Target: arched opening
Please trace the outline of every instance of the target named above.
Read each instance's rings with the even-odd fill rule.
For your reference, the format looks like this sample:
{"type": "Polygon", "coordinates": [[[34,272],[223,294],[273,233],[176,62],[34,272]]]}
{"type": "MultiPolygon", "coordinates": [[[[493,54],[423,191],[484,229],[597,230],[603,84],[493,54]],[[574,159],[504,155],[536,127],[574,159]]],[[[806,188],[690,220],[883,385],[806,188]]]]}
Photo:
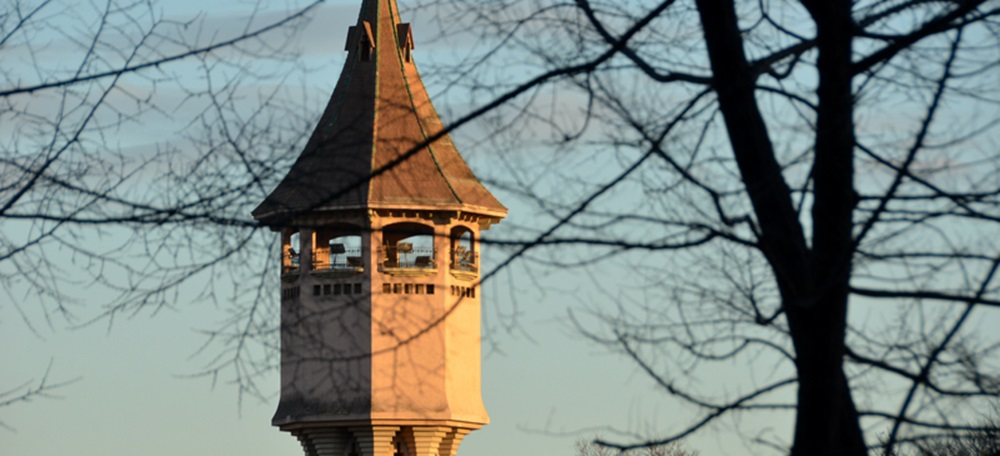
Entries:
{"type": "Polygon", "coordinates": [[[451,269],[456,270],[470,272],[478,272],[479,268],[478,266],[479,262],[478,253],[475,249],[475,240],[473,231],[466,227],[460,226],[452,229],[450,237],[451,261],[451,269]]]}
{"type": "Polygon", "coordinates": [[[301,244],[300,232],[296,229],[287,229],[282,232],[281,258],[282,272],[284,274],[298,271],[300,266],[301,244]]]}
{"type": "Polygon", "coordinates": [[[415,223],[399,223],[387,226],[383,230],[383,241],[380,251],[380,264],[385,268],[420,269],[436,269],[433,228],[429,226],[415,223]]]}
{"type": "Polygon", "coordinates": [[[317,271],[329,270],[354,271],[362,272],[364,267],[361,229],[351,224],[331,227],[325,227],[316,231],[313,253],[313,269],[317,271]]]}

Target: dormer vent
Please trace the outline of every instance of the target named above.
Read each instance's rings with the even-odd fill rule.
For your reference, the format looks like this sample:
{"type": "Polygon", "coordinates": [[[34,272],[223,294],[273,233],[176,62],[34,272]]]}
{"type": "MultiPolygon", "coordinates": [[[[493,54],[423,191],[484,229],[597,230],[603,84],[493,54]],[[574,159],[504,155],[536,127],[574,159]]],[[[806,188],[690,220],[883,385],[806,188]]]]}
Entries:
{"type": "Polygon", "coordinates": [[[408,63],[411,62],[411,51],[414,47],[411,24],[406,23],[397,24],[398,47],[402,50],[404,61],[408,63]]]}
{"type": "Polygon", "coordinates": [[[370,61],[372,52],[375,47],[375,40],[372,27],[370,21],[361,21],[360,26],[349,26],[347,42],[345,45],[345,50],[350,51],[354,48],[358,49],[361,61],[370,61]]]}

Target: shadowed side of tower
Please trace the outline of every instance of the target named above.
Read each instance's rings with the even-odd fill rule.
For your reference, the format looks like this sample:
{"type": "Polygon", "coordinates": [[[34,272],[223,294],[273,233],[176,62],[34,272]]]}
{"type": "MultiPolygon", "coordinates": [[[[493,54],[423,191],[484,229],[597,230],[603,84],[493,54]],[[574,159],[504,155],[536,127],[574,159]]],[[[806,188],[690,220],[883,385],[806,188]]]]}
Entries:
{"type": "Polygon", "coordinates": [[[357,23],[347,32],[347,61],[328,105],[300,157],[280,184],[252,213],[257,220],[282,234],[281,398],[272,423],[300,438],[307,456],[410,456],[455,455],[463,436],[489,422],[481,399],[479,257],[479,233],[501,220],[508,212],[473,174],[447,135],[430,142],[443,128],[412,60],[413,41],[410,25],[399,21],[396,0],[363,0],[357,23]]]}

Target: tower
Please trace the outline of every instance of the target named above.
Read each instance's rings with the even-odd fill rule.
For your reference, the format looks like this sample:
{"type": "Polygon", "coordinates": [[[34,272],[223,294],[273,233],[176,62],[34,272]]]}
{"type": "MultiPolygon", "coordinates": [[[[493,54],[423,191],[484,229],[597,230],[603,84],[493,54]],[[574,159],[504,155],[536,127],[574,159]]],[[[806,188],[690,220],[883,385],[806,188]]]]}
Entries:
{"type": "Polygon", "coordinates": [[[257,221],[281,234],[281,396],[272,424],[299,437],[307,456],[454,456],[463,436],[489,422],[480,391],[480,352],[479,233],[504,218],[507,211],[472,173],[447,135],[428,141],[444,129],[412,60],[413,43],[410,24],[400,22],[396,0],[363,0],[357,24],[347,30],[347,59],[330,101],[304,150],[280,185],[252,212],[257,221]]]}

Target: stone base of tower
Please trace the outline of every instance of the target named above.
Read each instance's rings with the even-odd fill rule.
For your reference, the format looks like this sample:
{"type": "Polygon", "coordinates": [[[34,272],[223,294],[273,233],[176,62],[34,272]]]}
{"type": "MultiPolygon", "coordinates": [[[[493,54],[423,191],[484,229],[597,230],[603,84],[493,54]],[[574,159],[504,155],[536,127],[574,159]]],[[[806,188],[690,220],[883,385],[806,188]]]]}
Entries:
{"type": "Polygon", "coordinates": [[[482,426],[471,423],[452,422],[430,423],[386,423],[299,423],[280,427],[297,437],[303,448],[305,456],[456,456],[460,444],[464,437],[482,426]]]}

